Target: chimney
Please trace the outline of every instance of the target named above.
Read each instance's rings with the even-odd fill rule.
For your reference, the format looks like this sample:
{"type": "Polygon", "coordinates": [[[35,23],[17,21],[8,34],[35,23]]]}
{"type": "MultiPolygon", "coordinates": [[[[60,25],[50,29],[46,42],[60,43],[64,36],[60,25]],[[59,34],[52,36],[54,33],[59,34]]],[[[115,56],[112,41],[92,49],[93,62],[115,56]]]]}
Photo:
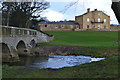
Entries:
{"type": "Polygon", "coordinates": [[[90,12],[90,8],[89,9],[88,7],[87,12],[90,12]]]}

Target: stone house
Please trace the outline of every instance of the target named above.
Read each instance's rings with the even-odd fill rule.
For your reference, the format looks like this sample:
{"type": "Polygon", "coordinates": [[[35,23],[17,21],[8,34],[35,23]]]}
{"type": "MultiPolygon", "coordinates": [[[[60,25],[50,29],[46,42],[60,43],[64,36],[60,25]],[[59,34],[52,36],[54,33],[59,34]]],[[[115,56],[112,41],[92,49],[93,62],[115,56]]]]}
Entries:
{"type": "Polygon", "coordinates": [[[38,25],[37,29],[43,31],[57,31],[55,30],[60,31],[71,31],[77,29],[79,29],[79,24],[75,22],[65,21],[61,21],[57,22],[40,22],[38,25]]]}
{"type": "Polygon", "coordinates": [[[86,30],[92,29],[95,30],[109,30],[110,28],[110,16],[109,16],[103,12],[102,11],[98,11],[96,8],[94,11],[90,11],[90,9],[88,8],[86,13],[83,14],[79,16],[75,16],[75,21],[79,23],[81,29],[86,30]]]}
{"type": "Polygon", "coordinates": [[[63,30],[67,31],[65,30],[71,30],[69,31],[74,30],[78,30],[76,31],[83,30],[110,30],[110,16],[109,16],[103,12],[102,11],[98,11],[96,8],[94,11],[90,11],[90,8],[88,8],[86,13],[83,14],[78,16],[75,16],[75,21],[64,21],[52,22],[46,21],[48,22],[41,22],[39,23],[37,28],[38,30],[47,31],[56,31],[63,30]]]}

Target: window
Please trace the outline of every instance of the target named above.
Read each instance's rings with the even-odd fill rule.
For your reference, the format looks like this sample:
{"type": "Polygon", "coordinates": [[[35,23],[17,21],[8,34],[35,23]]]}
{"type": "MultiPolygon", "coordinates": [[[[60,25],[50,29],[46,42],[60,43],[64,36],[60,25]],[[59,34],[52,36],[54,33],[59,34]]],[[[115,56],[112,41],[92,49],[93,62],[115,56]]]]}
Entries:
{"type": "Polygon", "coordinates": [[[92,22],[95,22],[95,19],[92,19],[92,22]]]}
{"type": "Polygon", "coordinates": [[[54,27],[57,28],[58,28],[58,26],[54,27]]]}
{"type": "Polygon", "coordinates": [[[61,25],[61,28],[64,28],[64,25],[61,25]]]}
{"type": "Polygon", "coordinates": [[[87,26],[88,30],[90,26],[88,24],[87,26]]]}
{"type": "Polygon", "coordinates": [[[44,26],[47,27],[47,25],[44,26]]]}
{"type": "Polygon", "coordinates": [[[95,25],[92,25],[92,28],[95,28],[95,25]]]}
{"type": "Polygon", "coordinates": [[[74,26],[70,25],[71,28],[74,28],[72,27],[74,26]]]}
{"type": "Polygon", "coordinates": [[[101,21],[99,17],[98,20],[99,23],[101,21]]]}
{"type": "Polygon", "coordinates": [[[108,20],[104,19],[104,23],[105,22],[108,20]]]}
{"type": "Polygon", "coordinates": [[[104,25],[104,29],[106,29],[106,25],[104,25]]]}
{"type": "Polygon", "coordinates": [[[79,26],[74,26],[78,29],[79,29],[79,26]]]}
{"type": "Polygon", "coordinates": [[[91,19],[87,18],[87,22],[91,21],[89,20],[91,19]]]}
{"type": "Polygon", "coordinates": [[[98,25],[98,29],[100,29],[100,27],[102,26],[98,25]]]}
{"type": "Polygon", "coordinates": [[[98,13],[98,15],[101,15],[101,13],[98,13]]]}

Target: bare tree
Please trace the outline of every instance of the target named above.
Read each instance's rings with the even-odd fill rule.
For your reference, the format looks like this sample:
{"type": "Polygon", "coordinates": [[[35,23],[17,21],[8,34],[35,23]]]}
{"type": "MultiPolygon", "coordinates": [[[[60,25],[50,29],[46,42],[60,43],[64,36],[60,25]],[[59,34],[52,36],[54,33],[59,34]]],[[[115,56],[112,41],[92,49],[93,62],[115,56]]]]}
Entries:
{"type": "Polygon", "coordinates": [[[45,9],[49,8],[49,2],[47,2],[43,0],[42,0],[38,2],[3,2],[2,5],[1,11],[2,9],[3,24],[6,25],[14,26],[19,27],[29,27],[27,26],[26,26],[29,21],[34,17],[35,18],[36,16],[36,18],[40,17],[40,13],[44,11],[45,9]]]}

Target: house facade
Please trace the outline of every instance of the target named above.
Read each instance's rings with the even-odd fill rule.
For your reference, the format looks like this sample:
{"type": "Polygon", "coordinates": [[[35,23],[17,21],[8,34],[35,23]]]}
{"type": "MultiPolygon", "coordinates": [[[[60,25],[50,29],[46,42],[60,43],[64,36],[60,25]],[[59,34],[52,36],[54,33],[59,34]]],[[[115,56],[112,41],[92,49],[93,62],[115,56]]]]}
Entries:
{"type": "Polygon", "coordinates": [[[96,8],[94,11],[90,11],[90,8],[88,8],[86,13],[83,14],[78,16],[75,16],[75,21],[66,21],[52,22],[46,21],[48,22],[40,22],[38,25],[38,30],[47,31],[65,30],[65,31],[68,30],[78,30],[76,31],[83,30],[110,30],[110,16],[109,16],[103,12],[102,11],[98,11],[96,8]]]}
{"type": "Polygon", "coordinates": [[[38,25],[37,29],[43,31],[74,31],[75,29],[79,29],[79,24],[76,22],[64,21],[60,21],[58,22],[40,22],[38,25]]]}
{"type": "Polygon", "coordinates": [[[92,29],[95,30],[109,30],[110,28],[110,16],[109,16],[101,11],[98,11],[96,8],[94,11],[90,11],[90,9],[87,9],[87,12],[82,15],[78,16],[75,16],[75,21],[78,22],[81,28],[81,29],[86,30],[92,29]]]}

